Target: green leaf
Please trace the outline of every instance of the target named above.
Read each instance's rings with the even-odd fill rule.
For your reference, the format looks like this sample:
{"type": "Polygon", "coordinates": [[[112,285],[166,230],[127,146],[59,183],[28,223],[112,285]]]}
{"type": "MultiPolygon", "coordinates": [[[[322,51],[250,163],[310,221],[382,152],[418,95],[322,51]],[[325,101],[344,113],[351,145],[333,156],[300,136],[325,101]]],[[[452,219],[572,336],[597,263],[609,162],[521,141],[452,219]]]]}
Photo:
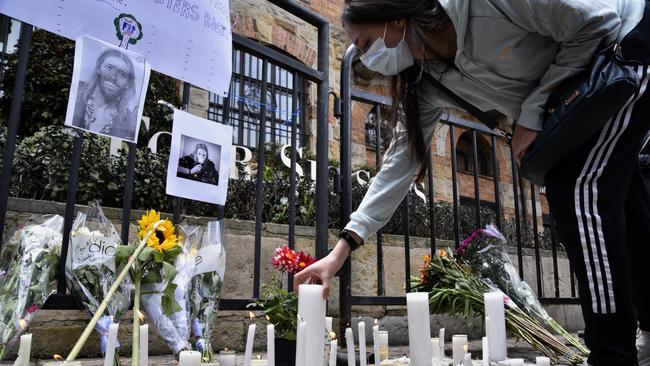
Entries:
{"type": "Polygon", "coordinates": [[[167,262],[162,262],[163,268],[163,272],[165,280],[171,283],[177,272],[176,268],[174,266],[167,262]]]}
{"type": "Polygon", "coordinates": [[[161,304],[163,311],[164,315],[170,315],[183,309],[181,307],[176,301],[174,295],[177,285],[170,282],[162,293],[161,298],[161,304]]]}
{"type": "Polygon", "coordinates": [[[163,253],[158,251],[154,251],[153,254],[153,258],[154,262],[158,263],[162,263],[164,259],[164,255],[163,253]]]}
{"type": "Polygon", "coordinates": [[[164,260],[168,262],[173,262],[180,253],[182,253],[182,247],[178,246],[176,246],[164,252],[164,260]]]}
{"type": "Polygon", "coordinates": [[[141,262],[145,262],[149,260],[153,254],[154,250],[153,248],[147,246],[141,251],[138,257],[138,258],[141,262]]]}

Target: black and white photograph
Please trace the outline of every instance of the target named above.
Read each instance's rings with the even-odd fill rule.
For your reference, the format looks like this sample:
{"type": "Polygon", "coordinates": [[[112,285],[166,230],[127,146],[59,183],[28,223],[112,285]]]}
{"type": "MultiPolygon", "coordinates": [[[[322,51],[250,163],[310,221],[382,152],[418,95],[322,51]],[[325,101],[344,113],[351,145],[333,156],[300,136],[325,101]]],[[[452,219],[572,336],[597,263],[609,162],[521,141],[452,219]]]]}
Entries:
{"type": "Polygon", "coordinates": [[[166,193],[173,196],[222,205],[225,204],[228,186],[228,174],[232,161],[232,127],[196,116],[179,110],[175,110],[172,131],[172,138],[170,154],[168,165],[166,193]]]}
{"type": "Polygon", "coordinates": [[[136,143],[150,74],[150,65],[145,57],[135,53],[87,36],[77,38],[72,82],[65,124],[69,126],[97,134],[111,137],[136,143]]]}
{"type": "Polygon", "coordinates": [[[219,172],[220,164],[221,146],[205,141],[188,136],[182,135],[181,139],[182,153],[178,163],[177,177],[218,186],[219,184],[219,172]]]}

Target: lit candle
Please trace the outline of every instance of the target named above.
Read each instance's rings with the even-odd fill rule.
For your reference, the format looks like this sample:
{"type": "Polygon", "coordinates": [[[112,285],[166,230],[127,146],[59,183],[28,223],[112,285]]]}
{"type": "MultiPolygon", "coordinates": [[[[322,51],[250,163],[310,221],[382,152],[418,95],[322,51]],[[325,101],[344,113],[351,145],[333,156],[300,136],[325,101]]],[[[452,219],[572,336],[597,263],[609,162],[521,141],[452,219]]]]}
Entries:
{"type": "Polygon", "coordinates": [[[251,362],[251,366],[268,366],[268,361],[266,360],[261,359],[261,355],[260,357],[259,354],[257,359],[252,359],[251,362]]]}
{"type": "Polygon", "coordinates": [[[360,353],[360,366],[367,366],[366,351],[365,325],[365,322],[360,321],[358,324],[358,330],[359,334],[358,334],[360,353]]]}
{"type": "Polygon", "coordinates": [[[441,360],[444,359],[445,355],[445,328],[441,328],[439,331],[440,349],[440,356],[441,360]]]}
{"type": "MultiPolygon", "coordinates": [[[[250,366],[252,357],[254,338],[256,329],[256,325],[257,324],[253,323],[249,325],[246,344],[245,351],[244,362],[244,366],[250,366]]],[[[249,316],[252,322],[254,319],[254,314],[251,312],[249,312],[249,316]]]]}
{"type": "Polygon", "coordinates": [[[273,324],[268,324],[267,327],[267,361],[268,366],[275,366],[275,346],[274,342],[275,338],[275,329],[273,324]]]}
{"type": "Polygon", "coordinates": [[[330,333],[333,331],[333,318],[331,317],[326,317],[326,330],[329,334],[330,333]]]}
{"type": "Polygon", "coordinates": [[[148,366],[148,328],[149,328],[148,324],[140,325],[140,366],[148,366]]]}
{"type": "Polygon", "coordinates": [[[236,355],[234,351],[231,351],[226,348],[226,349],[220,352],[219,363],[220,361],[220,366],[235,366],[236,355]]]}
{"type": "Polygon", "coordinates": [[[305,362],[309,365],[317,365],[322,363],[324,359],[324,354],[326,330],[326,302],[322,295],[323,289],[323,285],[303,285],[299,286],[298,309],[298,314],[307,324],[305,339],[305,362]]]}
{"type": "Polygon", "coordinates": [[[388,332],[386,331],[379,331],[378,337],[379,339],[379,347],[380,361],[386,360],[388,359],[389,351],[388,336],[388,332]]]}
{"type": "Polygon", "coordinates": [[[462,362],[464,357],[465,353],[467,353],[465,348],[468,344],[468,340],[467,335],[454,335],[452,338],[452,346],[453,354],[452,352],[453,365],[455,366],[462,362]]]}
{"type": "Polygon", "coordinates": [[[494,292],[484,294],[486,321],[486,328],[488,332],[490,360],[493,361],[504,361],[507,357],[506,334],[505,320],[504,299],[502,292],[494,292]]]}
{"type": "Polygon", "coordinates": [[[116,347],[119,324],[114,323],[110,324],[108,333],[106,351],[105,353],[104,366],[112,366],[114,363],[115,351],[116,347]]]}
{"type": "Polygon", "coordinates": [[[409,344],[410,358],[412,366],[430,366],[432,357],[430,343],[431,336],[429,314],[429,302],[428,293],[407,293],[407,312],[408,322],[409,344]]]}
{"type": "Polygon", "coordinates": [[[346,331],[345,338],[346,336],[346,341],[348,360],[348,366],[356,366],[355,350],[355,346],[353,337],[353,333],[351,328],[347,328],[346,331]]]}
{"type": "Polygon", "coordinates": [[[295,366],[306,366],[306,337],[307,323],[299,318],[299,323],[297,331],[296,348],[296,361],[295,366]]]}
{"type": "Polygon", "coordinates": [[[376,319],[374,320],[373,333],[373,345],[374,351],[375,365],[379,365],[380,361],[380,354],[379,335],[379,331],[378,320],[376,319]]]}
{"type": "Polygon", "coordinates": [[[440,363],[440,342],[439,338],[431,338],[432,356],[433,361],[438,364],[440,363]]]}
{"type": "Polygon", "coordinates": [[[536,360],[536,365],[539,366],[550,366],[550,359],[547,357],[537,357],[536,360]]]}
{"type": "Polygon", "coordinates": [[[28,366],[30,361],[31,351],[32,334],[25,334],[20,337],[20,345],[18,353],[18,356],[14,365],[17,366],[28,366]]]}
{"type": "Polygon", "coordinates": [[[524,360],[522,359],[511,359],[509,365],[512,366],[524,366],[524,360]]]}
{"type": "Polygon", "coordinates": [[[181,351],[179,357],[179,366],[200,366],[201,360],[201,353],[196,351],[181,351]]]}
{"type": "Polygon", "coordinates": [[[483,337],[482,340],[482,345],[483,365],[484,365],[488,366],[490,361],[488,360],[490,359],[489,354],[489,348],[488,337],[483,337]]]}
{"type": "Polygon", "coordinates": [[[336,366],[337,362],[337,352],[338,340],[334,338],[331,342],[329,360],[329,366],[336,366]]]}

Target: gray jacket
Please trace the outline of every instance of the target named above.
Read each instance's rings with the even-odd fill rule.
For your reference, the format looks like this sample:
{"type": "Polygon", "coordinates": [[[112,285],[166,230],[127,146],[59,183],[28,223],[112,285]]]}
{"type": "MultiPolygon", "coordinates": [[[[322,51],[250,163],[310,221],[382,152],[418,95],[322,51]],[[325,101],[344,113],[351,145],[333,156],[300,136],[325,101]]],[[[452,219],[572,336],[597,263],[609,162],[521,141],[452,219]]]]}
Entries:
{"type": "MultiPolygon", "coordinates": [[[[432,69],[426,70],[457,94],[483,110],[497,110],[507,117],[507,127],[511,127],[514,122],[529,129],[541,130],[544,105],[554,87],[585,68],[603,39],[621,41],[639,22],[643,16],[645,0],[439,0],[456,28],[458,49],[455,59],[455,67],[441,75],[432,69]]],[[[407,193],[420,164],[411,158],[407,144],[404,126],[397,125],[395,137],[384,159],[381,171],[375,176],[364,199],[346,227],[366,240],[387,222],[407,193]]],[[[446,107],[459,108],[452,100],[441,94],[428,83],[422,83],[420,106],[421,122],[425,143],[432,140],[436,123],[446,107]]]]}

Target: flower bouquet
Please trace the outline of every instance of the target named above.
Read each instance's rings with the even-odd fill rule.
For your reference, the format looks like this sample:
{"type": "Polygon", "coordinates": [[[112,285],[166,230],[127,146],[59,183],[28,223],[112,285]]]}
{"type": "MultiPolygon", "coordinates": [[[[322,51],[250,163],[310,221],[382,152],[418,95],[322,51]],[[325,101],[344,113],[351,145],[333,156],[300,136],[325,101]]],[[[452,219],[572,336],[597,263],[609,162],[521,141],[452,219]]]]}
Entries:
{"type": "MultiPolygon", "coordinates": [[[[438,314],[458,315],[471,318],[477,315],[485,316],[484,293],[498,291],[483,279],[473,274],[471,269],[459,262],[450,251],[442,249],[432,258],[426,255],[424,264],[420,268],[420,278],[412,277],[412,287],[413,291],[429,293],[429,303],[431,312],[438,314]]],[[[571,352],[567,346],[560,342],[544,328],[540,322],[523,311],[504,294],[506,327],[513,333],[530,344],[538,351],[551,359],[555,365],[563,357],[573,364],[580,364],[584,361],[581,356],[571,352]]]]}
{"type": "Polygon", "coordinates": [[[26,330],[36,314],[46,300],[56,289],[56,280],[62,237],[63,217],[55,215],[42,217],[39,221],[43,223],[31,223],[19,228],[8,242],[4,245],[0,254],[0,361],[4,356],[7,348],[11,343],[16,342],[19,336],[26,330]]]}
{"type": "Polygon", "coordinates": [[[163,314],[168,316],[181,309],[174,296],[176,286],[173,282],[177,272],[173,264],[183,249],[177,244],[179,240],[173,224],[167,219],[161,221],[159,213],[152,210],[146,213],[138,223],[140,227],[137,240],[130,245],[116,246],[115,257],[116,273],[119,273],[106,294],[105,298],[99,305],[93,317],[66,359],[67,362],[74,361],[94,328],[106,310],[113,297],[125,279],[130,276],[134,284],[133,319],[133,341],[131,365],[138,366],[140,362],[140,301],[143,283],[163,283],[160,289],[155,291],[160,295],[160,304],[163,314]]]}
{"type": "MultiPolygon", "coordinates": [[[[114,281],[116,276],[115,259],[116,246],[121,245],[121,240],[113,225],[104,215],[101,208],[98,204],[91,208],[88,213],[79,212],[73,226],[70,238],[69,250],[66,262],[66,279],[73,295],[90,314],[95,314],[101,302],[105,298],[110,286],[114,281]]],[[[101,317],[97,324],[96,329],[100,335],[102,353],[106,354],[108,331],[111,324],[119,322],[131,305],[133,293],[133,284],[128,277],[119,286],[108,305],[106,313],[101,317]]],[[[114,365],[120,365],[119,349],[115,349],[114,365]]]]}
{"type": "Polygon", "coordinates": [[[190,310],[192,325],[192,332],[195,339],[195,349],[202,353],[202,362],[209,363],[215,361],[210,339],[213,332],[213,327],[216,321],[219,304],[220,293],[225,272],[226,262],[226,254],[222,243],[224,235],[223,220],[209,222],[206,228],[200,228],[194,237],[186,239],[196,265],[190,291],[190,310]]]}
{"type": "Polygon", "coordinates": [[[552,318],[548,314],[529,285],[520,278],[506,250],[506,240],[502,233],[493,225],[489,225],[485,229],[477,230],[462,242],[456,252],[456,257],[461,262],[470,266],[476,274],[490,281],[503,292],[525,312],[541,321],[562,336],[585,356],[589,356],[589,350],[552,318]]]}

